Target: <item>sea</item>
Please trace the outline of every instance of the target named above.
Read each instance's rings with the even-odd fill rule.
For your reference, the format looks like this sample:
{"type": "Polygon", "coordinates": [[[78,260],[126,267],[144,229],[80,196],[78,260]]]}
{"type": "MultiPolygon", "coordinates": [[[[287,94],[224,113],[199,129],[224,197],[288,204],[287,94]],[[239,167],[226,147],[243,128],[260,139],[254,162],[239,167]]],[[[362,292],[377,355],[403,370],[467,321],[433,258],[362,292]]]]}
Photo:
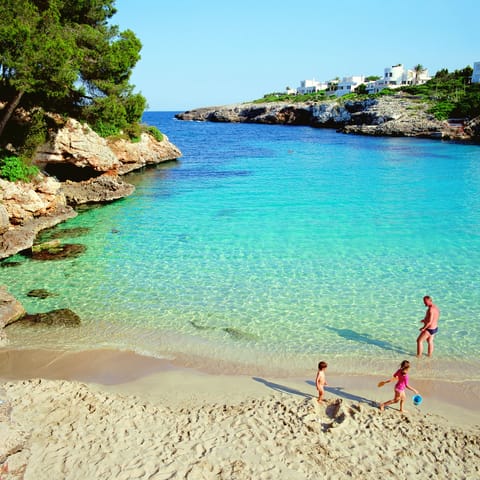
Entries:
{"type": "Polygon", "coordinates": [[[302,375],[315,370],[320,359],[328,362],[330,371],[352,375],[391,373],[404,358],[416,362],[418,376],[465,381],[480,381],[480,146],[425,139],[368,137],[342,134],[333,130],[294,126],[179,121],[172,112],[145,112],[144,123],[158,127],[182,152],[182,158],[126,176],[137,188],[132,196],[106,205],[80,209],[78,216],[41,235],[44,241],[61,232],[62,242],[85,244],[86,252],[77,258],[44,262],[17,255],[6,260],[19,265],[0,269],[0,284],[5,284],[31,314],[68,307],[81,317],[81,327],[10,326],[7,331],[10,341],[8,348],[74,350],[109,348],[124,350],[229,373],[302,375]],[[431,295],[441,311],[433,358],[415,359],[416,341],[425,313],[423,295],[431,295]],[[52,295],[43,299],[26,295],[33,289],[47,289],[52,295]]]}

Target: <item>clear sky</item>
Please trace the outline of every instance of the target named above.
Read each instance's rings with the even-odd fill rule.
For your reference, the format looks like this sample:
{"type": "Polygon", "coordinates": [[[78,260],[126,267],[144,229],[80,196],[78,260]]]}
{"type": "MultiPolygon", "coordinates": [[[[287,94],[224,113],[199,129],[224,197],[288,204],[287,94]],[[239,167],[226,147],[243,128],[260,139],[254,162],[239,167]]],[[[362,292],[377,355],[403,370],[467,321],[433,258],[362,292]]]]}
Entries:
{"type": "Polygon", "coordinates": [[[405,0],[396,2],[387,0],[312,0],[303,2],[279,0],[116,0],[117,12],[111,21],[123,30],[132,29],[142,43],[142,58],[133,71],[132,82],[147,99],[149,110],[185,110],[198,107],[229,104],[261,98],[265,93],[285,90],[286,86],[297,87],[302,79],[328,80],[337,76],[362,75],[383,75],[384,68],[400,63],[409,68],[421,63],[432,75],[441,68],[460,69],[480,60],[480,0],[405,0]]]}

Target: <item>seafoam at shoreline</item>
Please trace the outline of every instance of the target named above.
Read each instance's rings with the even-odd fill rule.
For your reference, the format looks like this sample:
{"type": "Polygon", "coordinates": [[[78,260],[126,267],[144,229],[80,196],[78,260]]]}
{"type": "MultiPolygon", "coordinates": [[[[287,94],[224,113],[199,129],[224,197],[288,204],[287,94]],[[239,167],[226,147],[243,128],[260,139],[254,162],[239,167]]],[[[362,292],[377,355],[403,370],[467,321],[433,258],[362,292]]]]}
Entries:
{"type": "Polygon", "coordinates": [[[328,350],[329,346],[318,343],[318,353],[288,352],[281,349],[281,344],[273,345],[270,350],[247,340],[230,340],[214,338],[207,338],[170,331],[160,331],[149,328],[135,326],[128,329],[123,328],[113,332],[107,322],[89,322],[75,328],[64,327],[26,328],[14,324],[6,330],[9,340],[9,349],[18,351],[27,350],[77,352],[104,349],[133,352],[140,356],[169,361],[173,364],[216,374],[245,375],[263,375],[279,377],[296,377],[309,376],[321,359],[328,362],[332,371],[345,376],[384,376],[392,374],[403,359],[409,360],[412,365],[411,377],[424,381],[445,381],[455,383],[480,382],[480,358],[445,357],[439,348],[431,359],[424,355],[420,360],[415,357],[415,343],[412,339],[410,351],[396,351],[381,349],[373,349],[362,352],[345,352],[333,353],[328,350]]]}

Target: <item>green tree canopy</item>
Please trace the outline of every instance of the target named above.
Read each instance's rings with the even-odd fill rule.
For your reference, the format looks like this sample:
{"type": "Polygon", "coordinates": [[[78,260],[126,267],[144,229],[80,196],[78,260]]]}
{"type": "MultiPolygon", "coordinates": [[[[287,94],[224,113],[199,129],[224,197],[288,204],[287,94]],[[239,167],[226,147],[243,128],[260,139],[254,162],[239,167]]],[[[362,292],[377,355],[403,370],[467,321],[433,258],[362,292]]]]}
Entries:
{"type": "Polygon", "coordinates": [[[109,124],[120,129],[139,121],[146,105],[144,97],[133,92],[133,86],[129,83],[132,70],[140,58],[141,43],[131,30],[122,32],[115,26],[109,25],[109,21],[116,12],[113,0],[2,0],[0,7],[0,101],[4,108],[0,110],[0,136],[16,108],[23,106],[27,108],[37,107],[87,120],[94,126],[99,123],[109,124]]]}

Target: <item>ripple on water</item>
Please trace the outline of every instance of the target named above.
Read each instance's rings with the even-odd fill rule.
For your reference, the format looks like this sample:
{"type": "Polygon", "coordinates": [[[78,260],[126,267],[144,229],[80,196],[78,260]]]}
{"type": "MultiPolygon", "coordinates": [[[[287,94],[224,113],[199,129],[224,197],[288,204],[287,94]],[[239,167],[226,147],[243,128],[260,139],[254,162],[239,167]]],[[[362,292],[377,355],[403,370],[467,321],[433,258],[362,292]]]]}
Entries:
{"type": "MultiPolygon", "coordinates": [[[[421,140],[350,137],[323,130],[254,125],[208,125],[173,122],[160,114],[149,119],[163,130],[184,152],[183,160],[167,168],[153,169],[129,177],[137,188],[133,196],[100,208],[86,209],[79,216],[44,234],[46,239],[83,243],[87,249],[78,257],[55,262],[36,262],[16,255],[1,264],[16,267],[0,269],[0,280],[33,313],[68,307],[82,317],[82,327],[57,331],[9,329],[12,345],[30,345],[77,349],[104,346],[133,350],[156,356],[184,356],[219,363],[283,369],[290,372],[307,371],[322,358],[343,371],[390,371],[401,359],[412,357],[423,311],[422,296],[431,293],[442,311],[435,356],[446,371],[475,379],[480,338],[480,323],[471,321],[479,316],[480,299],[478,266],[480,253],[480,158],[478,147],[450,145],[421,140]],[[46,298],[28,297],[28,292],[43,289],[56,294],[46,298]]],[[[424,375],[440,375],[440,369],[424,375]]]]}

